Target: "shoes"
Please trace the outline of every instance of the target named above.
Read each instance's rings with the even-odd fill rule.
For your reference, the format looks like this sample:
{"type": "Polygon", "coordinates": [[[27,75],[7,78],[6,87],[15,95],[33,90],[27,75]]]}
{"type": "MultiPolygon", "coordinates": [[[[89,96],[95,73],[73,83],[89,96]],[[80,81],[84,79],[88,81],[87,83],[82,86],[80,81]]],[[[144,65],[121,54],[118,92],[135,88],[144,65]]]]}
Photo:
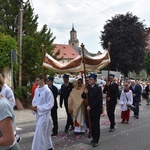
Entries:
{"type": "Polygon", "coordinates": [[[124,118],[121,122],[122,123],[124,123],[125,122],[124,118]]]}
{"type": "Polygon", "coordinates": [[[128,124],[130,122],[127,121],[124,123],[128,124]]]}
{"type": "Polygon", "coordinates": [[[66,129],[63,131],[66,133],[68,133],[68,130],[66,129]]]}
{"type": "Polygon", "coordinates": [[[53,133],[53,134],[50,135],[52,136],[57,136],[57,133],[53,133]]]}
{"type": "Polygon", "coordinates": [[[53,150],[53,148],[49,148],[51,149],[47,149],[49,150],[53,150]]]}
{"type": "Polygon", "coordinates": [[[70,130],[74,130],[74,127],[72,126],[68,129],[70,130]]]}
{"type": "Polygon", "coordinates": [[[115,129],[110,129],[109,132],[114,132],[115,129]]]}
{"type": "Polygon", "coordinates": [[[139,117],[137,116],[134,118],[139,119],[139,117]]]}
{"type": "Polygon", "coordinates": [[[92,145],[94,142],[94,140],[92,140],[91,143],[92,145]]]}
{"type": "Polygon", "coordinates": [[[98,146],[98,143],[92,143],[94,144],[91,146],[96,147],[98,146]]]}

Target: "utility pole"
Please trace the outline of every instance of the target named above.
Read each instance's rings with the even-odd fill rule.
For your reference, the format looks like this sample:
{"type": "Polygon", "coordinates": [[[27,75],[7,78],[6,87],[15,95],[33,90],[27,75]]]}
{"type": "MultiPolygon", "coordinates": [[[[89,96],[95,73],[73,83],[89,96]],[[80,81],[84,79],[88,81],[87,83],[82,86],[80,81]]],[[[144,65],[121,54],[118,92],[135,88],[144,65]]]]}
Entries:
{"type": "Polygon", "coordinates": [[[22,35],[23,21],[23,1],[20,0],[19,2],[18,0],[19,8],[18,23],[18,45],[19,59],[19,86],[22,86],[22,35]]]}

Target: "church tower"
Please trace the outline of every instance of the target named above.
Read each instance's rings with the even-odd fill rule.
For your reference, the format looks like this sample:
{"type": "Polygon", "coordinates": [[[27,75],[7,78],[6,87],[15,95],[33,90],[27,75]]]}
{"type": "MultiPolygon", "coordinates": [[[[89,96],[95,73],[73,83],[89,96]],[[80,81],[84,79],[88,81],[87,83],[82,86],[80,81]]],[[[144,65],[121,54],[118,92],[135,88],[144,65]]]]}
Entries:
{"type": "Polygon", "coordinates": [[[76,47],[79,47],[79,40],[77,38],[77,33],[74,28],[74,24],[72,24],[72,30],[70,32],[70,40],[68,41],[69,45],[76,47]]]}

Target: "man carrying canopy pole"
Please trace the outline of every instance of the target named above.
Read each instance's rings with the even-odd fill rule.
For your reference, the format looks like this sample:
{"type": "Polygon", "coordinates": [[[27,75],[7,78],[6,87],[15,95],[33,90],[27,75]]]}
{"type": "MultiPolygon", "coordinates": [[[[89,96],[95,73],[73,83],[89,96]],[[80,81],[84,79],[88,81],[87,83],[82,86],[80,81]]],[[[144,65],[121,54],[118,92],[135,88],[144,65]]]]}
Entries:
{"type": "MultiPolygon", "coordinates": [[[[88,124],[90,132],[91,137],[92,135],[92,139],[91,143],[93,147],[97,147],[98,145],[99,140],[100,136],[100,116],[102,112],[102,91],[100,86],[99,88],[97,84],[96,86],[97,77],[98,76],[94,74],[90,74],[89,79],[88,86],[86,82],[86,87],[84,91],[81,96],[82,96],[82,98],[86,100],[87,104],[86,108],[88,115],[88,124]]],[[[86,79],[86,71],[84,57],[84,46],[82,43],[81,48],[82,46],[83,60],[84,71],[85,81],[86,79]]]]}

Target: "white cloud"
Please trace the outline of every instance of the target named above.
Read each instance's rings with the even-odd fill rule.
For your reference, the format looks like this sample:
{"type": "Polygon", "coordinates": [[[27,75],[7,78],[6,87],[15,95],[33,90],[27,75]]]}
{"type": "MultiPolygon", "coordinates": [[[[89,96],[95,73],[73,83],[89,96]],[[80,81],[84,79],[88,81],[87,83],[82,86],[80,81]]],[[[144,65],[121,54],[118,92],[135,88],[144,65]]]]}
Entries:
{"type": "Polygon", "coordinates": [[[145,20],[145,24],[150,27],[150,16],[149,18],[150,11],[149,7],[150,5],[150,1],[144,0],[109,0],[101,1],[103,0],[95,0],[97,1],[89,0],[50,0],[30,0],[31,4],[33,4],[32,6],[35,10],[35,14],[38,14],[39,18],[38,20],[39,24],[39,30],[46,23],[56,37],[55,43],[63,43],[68,44],[68,41],[70,37],[70,31],[72,27],[72,23],[74,23],[78,38],[80,43],[84,43],[84,44],[89,51],[97,53],[98,51],[102,49],[99,43],[100,43],[100,38],[99,40],[100,33],[103,29],[103,27],[108,19],[110,19],[116,14],[124,14],[127,12],[132,12],[132,13],[140,18],[140,21],[145,20]]]}

